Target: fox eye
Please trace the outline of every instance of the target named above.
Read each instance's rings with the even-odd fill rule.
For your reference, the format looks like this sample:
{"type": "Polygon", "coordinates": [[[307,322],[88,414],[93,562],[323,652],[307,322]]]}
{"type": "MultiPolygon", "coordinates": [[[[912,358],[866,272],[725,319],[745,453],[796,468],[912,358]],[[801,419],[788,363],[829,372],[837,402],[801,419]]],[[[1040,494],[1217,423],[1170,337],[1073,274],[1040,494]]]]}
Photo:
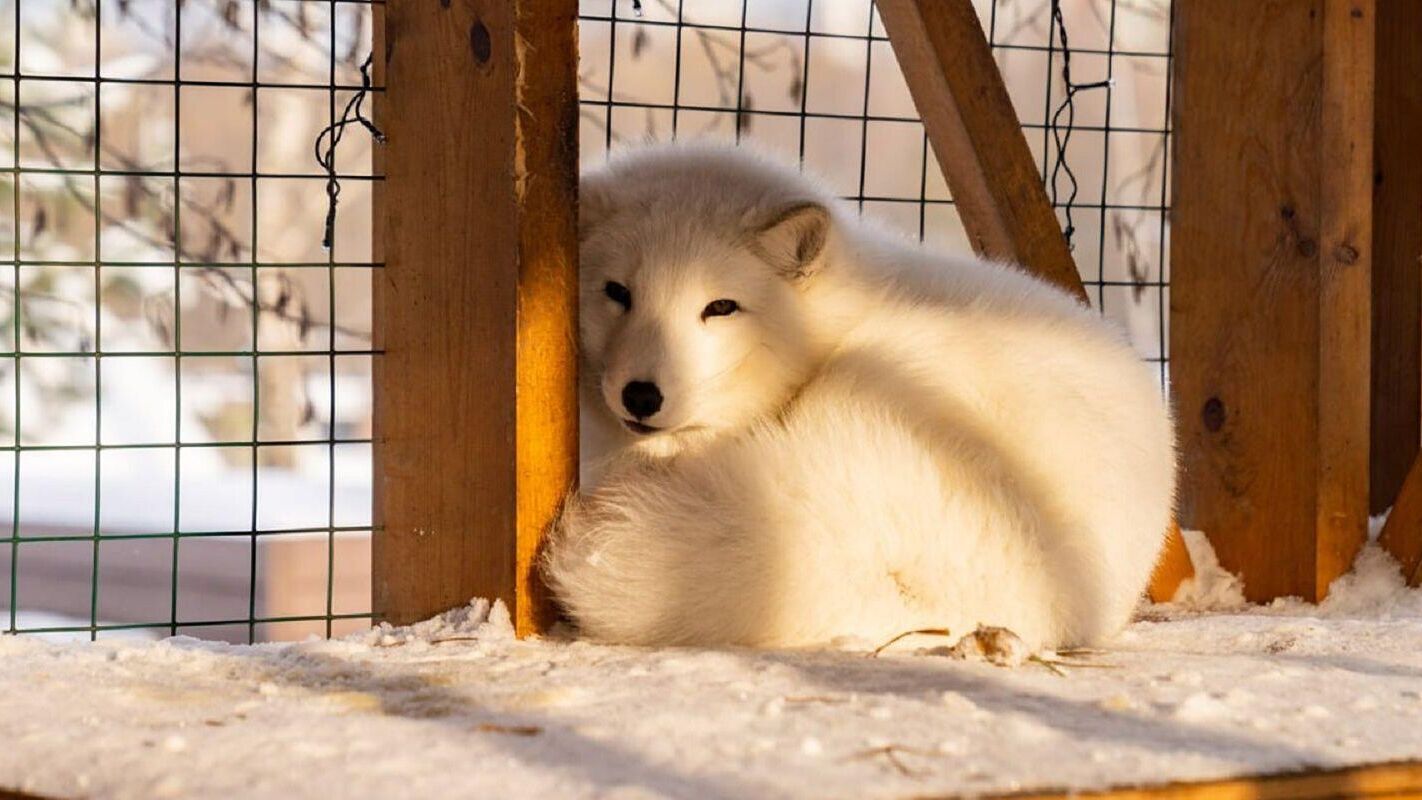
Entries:
{"type": "Polygon", "coordinates": [[[727,316],[735,313],[741,309],[736,301],[729,299],[722,298],[710,302],[704,309],[701,315],[703,320],[713,317],[727,316]]]}
{"type": "Polygon", "coordinates": [[[604,292],[606,296],[621,306],[626,310],[630,310],[632,305],[632,296],[630,290],[622,284],[614,281],[608,281],[604,287],[604,292]]]}

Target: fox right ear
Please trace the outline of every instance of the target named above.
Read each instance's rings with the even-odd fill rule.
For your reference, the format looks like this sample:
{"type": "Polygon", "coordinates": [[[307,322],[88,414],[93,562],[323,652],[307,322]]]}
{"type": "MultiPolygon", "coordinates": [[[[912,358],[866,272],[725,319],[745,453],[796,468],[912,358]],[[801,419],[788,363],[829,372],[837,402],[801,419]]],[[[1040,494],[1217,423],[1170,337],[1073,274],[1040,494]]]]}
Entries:
{"type": "Polygon", "coordinates": [[[580,241],[585,240],[592,230],[612,216],[615,206],[610,192],[596,181],[585,181],[580,184],[578,203],[578,236],[580,241]]]}
{"type": "Polygon", "coordinates": [[[831,221],[828,209],[818,202],[806,201],[784,206],[757,228],[752,239],[753,247],[783,274],[794,279],[804,278],[814,273],[820,264],[829,233],[831,221]]]}

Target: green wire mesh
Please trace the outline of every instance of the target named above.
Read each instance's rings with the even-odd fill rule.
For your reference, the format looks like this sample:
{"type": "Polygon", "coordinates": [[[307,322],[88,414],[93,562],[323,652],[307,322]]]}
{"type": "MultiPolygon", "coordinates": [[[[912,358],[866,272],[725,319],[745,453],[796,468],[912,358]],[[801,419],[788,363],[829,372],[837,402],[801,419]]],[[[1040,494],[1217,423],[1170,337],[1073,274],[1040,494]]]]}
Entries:
{"type": "Polygon", "coordinates": [[[268,198],[297,191],[324,199],[325,176],[310,155],[315,131],[291,130],[293,99],[308,110],[321,97],[323,127],[360,83],[355,68],[371,49],[373,0],[192,0],[176,2],[10,0],[0,6],[9,135],[10,344],[0,356],[9,367],[8,456],[11,530],[0,546],[0,626],[5,632],[97,637],[121,633],[185,634],[238,641],[338,633],[369,624],[369,482],[340,480],[352,465],[369,473],[370,283],[369,196],[373,183],[368,146],[354,158],[341,153],[339,180],[364,188],[346,208],[342,231],[358,231],[320,253],[321,226],[285,224],[268,198]],[[112,122],[153,111],[124,107],[142,95],[172,118],[165,142],[160,121],[138,143],[112,122]],[[226,392],[227,420],[194,420],[201,397],[226,392]],[[146,346],[114,334],[115,324],[153,329],[146,346]],[[286,137],[306,161],[271,165],[286,137]],[[289,406],[304,402],[292,424],[275,425],[273,406],[289,406]],[[245,327],[245,342],[202,332],[217,315],[219,333],[245,327]],[[366,310],[354,327],[342,307],[354,296],[366,310]],[[355,425],[341,416],[354,397],[365,410],[355,425]],[[204,117],[246,120],[214,132],[204,117]],[[358,587],[337,596],[338,570],[358,587]],[[301,607],[282,607],[280,597],[304,597],[301,607]],[[74,432],[75,420],[91,405],[91,419],[74,432]],[[229,466],[202,473],[197,465],[221,462],[229,466]],[[154,282],[167,288],[129,297],[154,282]]]}

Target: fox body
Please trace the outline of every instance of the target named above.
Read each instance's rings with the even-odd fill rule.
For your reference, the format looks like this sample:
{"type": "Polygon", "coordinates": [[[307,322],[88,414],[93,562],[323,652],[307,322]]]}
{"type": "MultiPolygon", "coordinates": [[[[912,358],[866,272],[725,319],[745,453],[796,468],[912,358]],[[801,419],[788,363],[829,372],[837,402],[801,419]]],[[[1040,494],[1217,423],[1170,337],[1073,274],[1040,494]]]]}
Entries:
{"type": "Polygon", "coordinates": [[[584,483],[553,530],[542,566],[560,603],[586,636],[637,644],[816,645],[842,640],[879,641],[913,628],[934,627],[965,633],[980,624],[1009,627],[1035,648],[1099,642],[1125,624],[1148,582],[1174,508],[1175,460],[1171,417],[1156,379],[1113,326],[1060,291],[1009,265],[939,255],[858,219],[819,184],[794,169],[738,149],[674,144],[630,151],[582,178],[580,229],[584,483]]]}

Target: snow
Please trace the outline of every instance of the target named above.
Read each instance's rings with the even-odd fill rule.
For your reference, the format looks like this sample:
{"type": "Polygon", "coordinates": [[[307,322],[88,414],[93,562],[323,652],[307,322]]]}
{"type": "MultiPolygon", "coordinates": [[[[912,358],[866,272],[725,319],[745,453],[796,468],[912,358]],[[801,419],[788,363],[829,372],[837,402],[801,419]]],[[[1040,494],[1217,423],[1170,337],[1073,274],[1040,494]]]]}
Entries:
{"type": "Polygon", "coordinates": [[[1191,536],[1202,577],[1171,604],[1143,607],[1138,619],[1102,652],[1043,654],[1012,668],[962,657],[979,650],[927,635],[874,658],[863,652],[645,649],[596,645],[562,637],[518,642],[502,606],[481,601],[409,628],[381,627],[340,640],[241,646],[187,639],[59,644],[21,636],[0,639],[0,785],[46,794],[114,797],[299,796],[647,797],[889,797],[1149,783],[1422,757],[1422,592],[1404,588],[1395,563],[1372,545],[1321,607],[1288,600],[1261,607],[1244,606],[1219,584],[1232,581],[1191,536]]]}

